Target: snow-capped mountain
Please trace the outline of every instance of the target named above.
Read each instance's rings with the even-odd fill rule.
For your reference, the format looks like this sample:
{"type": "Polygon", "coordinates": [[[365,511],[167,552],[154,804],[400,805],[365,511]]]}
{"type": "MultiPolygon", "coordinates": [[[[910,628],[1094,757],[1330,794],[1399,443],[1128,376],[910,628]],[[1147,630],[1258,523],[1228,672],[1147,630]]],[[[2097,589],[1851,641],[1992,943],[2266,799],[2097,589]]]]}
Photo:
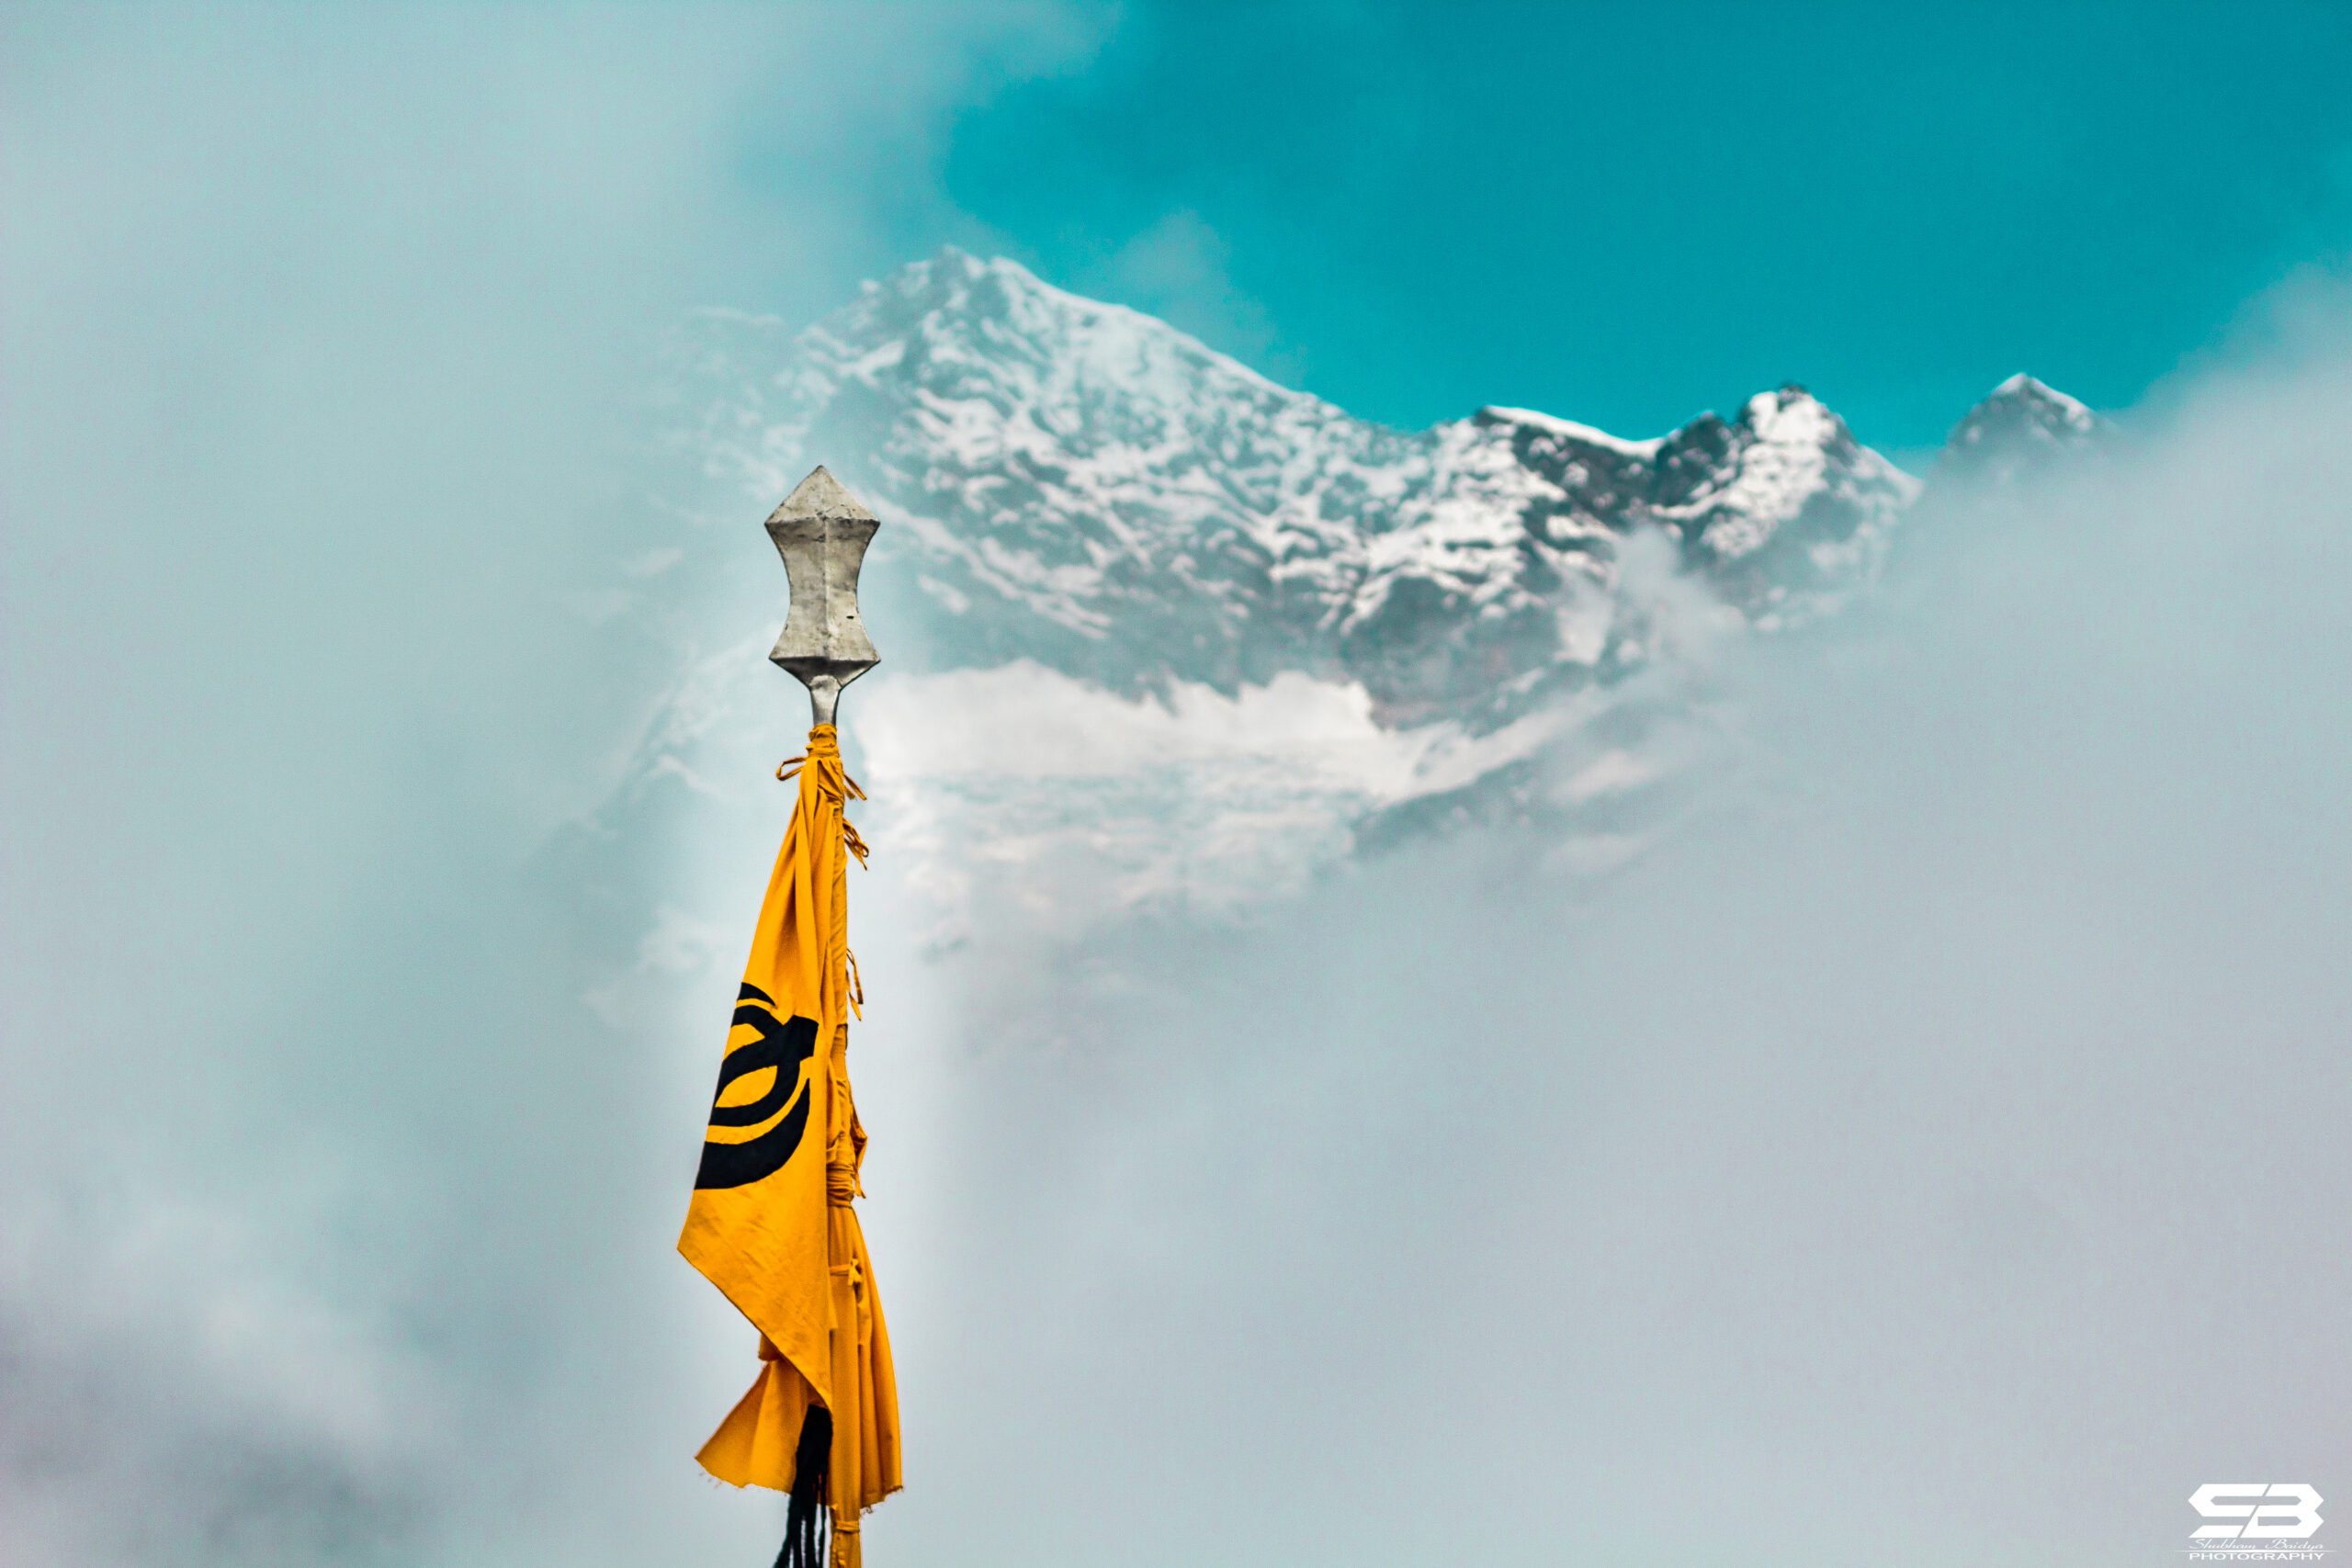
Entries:
{"type": "Polygon", "coordinates": [[[1274,383],[1150,317],[1049,288],[1015,264],[950,251],[907,268],[787,343],[775,323],[720,313],[701,320],[693,351],[698,440],[712,461],[741,474],[760,494],[782,494],[814,460],[831,463],[913,551],[922,586],[957,622],[957,663],[1028,657],[1123,690],[1174,677],[1230,692],[1288,670],[1363,683],[1386,724],[1453,716],[1481,726],[1505,722],[1543,694],[1641,657],[1641,628],[1610,613],[1620,545],[1637,529],[1659,528],[1724,597],[1765,626],[1816,612],[1870,574],[1918,483],[1856,440],[1838,416],[1796,385],[1756,394],[1730,422],[1707,413],[1665,436],[1630,441],[1543,413],[1494,407],[1419,433],[1387,429],[1274,383]]]}
{"type": "Polygon", "coordinates": [[[2006,379],[1953,427],[1942,460],[1952,472],[1971,479],[2005,483],[2057,459],[2082,453],[2111,436],[2114,427],[2080,401],[2021,372],[2006,379]]]}
{"type": "MultiPolygon", "coordinates": [[[[1147,315],[1054,289],[1012,263],[948,252],[910,266],[798,334],[772,320],[711,311],[691,323],[674,390],[678,442],[729,493],[715,513],[746,530],[820,460],[883,519],[863,593],[886,662],[848,705],[873,791],[877,847],[914,857],[950,931],[989,878],[1014,877],[1028,892],[1054,866],[1063,916],[1166,898],[1215,908],[1264,897],[1361,846],[1468,817],[1542,819],[1556,829],[1554,856],[1571,870],[1603,870],[1639,852],[1673,817],[1674,778],[1707,743],[1700,684],[1724,640],[1821,615],[1869,581],[1922,489],[1796,385],[1754,394],[1730,420],[1705,413],[1668,434],[1632,441],[1542,412],[1491,407],[1418,433],[1383,427],[1272,381],[1147,315]]],[[[716,808],[767,773],[756,757],[796,697],[760,657],[775,622],[752,615],[741,646],[699,660],[664,705],[601,833],[627,836],[631,815],[716,808]]],[[[2096,415],[2028,378],[2013,378],[1963,420],[1951,449],[1980,468],[2011,467],[2097,433],[2096,415]]],[[[707,546],[680,546],[648,560],[707,558],[707,546]]],[[[781,576],[756,585],[781,615],[781,576]]]]}

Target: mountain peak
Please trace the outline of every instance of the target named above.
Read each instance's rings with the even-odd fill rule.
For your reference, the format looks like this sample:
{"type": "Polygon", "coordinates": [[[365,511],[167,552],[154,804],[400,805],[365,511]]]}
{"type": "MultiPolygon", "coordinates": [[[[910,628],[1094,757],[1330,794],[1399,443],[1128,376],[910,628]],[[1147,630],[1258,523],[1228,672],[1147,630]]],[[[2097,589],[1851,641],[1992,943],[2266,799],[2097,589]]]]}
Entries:
{"type": "Polygon", "coordinates": [[[1944,461],[1948,467],[1973,477],[2005,482],[2053,459],[2095,445],[2113,428],[2081,401],[2020,371],[2004,380],[1955,425],[1947,442],[1944,461]]]}
{"type": "Polygon", "coordinates": [[[1978,407],[1982,408],[2003,403],[2045,411],[2051,418],[2086,434],[2095,427],[2098,416],[2083,402],[2051,387],[2028,374],[2020,371],[2003,380],[1978,407]]]}
{"type": "Polygon", "coordinates": [[[761,486],[781,490],[820,456],[891,522],[957,663],[1027,658],[1127,691],[1179,678],[1230,690],[1293,671],[1362,682],[1386,723],[1452,717],[1499,723],[1561,683],[1600,679],[1645,656],[1643,633],[1608,633],[1621,546],[1637,530],[1663,529],[1727,600],[1764,625],[1809,615],[1871,570],[1917,482],[1855,440],[1840,418],[1795,382],[1746,400],[1734,422],[1706,414],[1667,434],[1634,441],[1533,410],[1490,408],[1414,433],[1379,425],[1273,381],[1148,314],[1060,290],[1005,257],[984,260],[951,247],[899,270],[798,335],[780,365],[774,338],[721,343],[701,361],[737,383],[704,402],[716,451],[761,486]]]}

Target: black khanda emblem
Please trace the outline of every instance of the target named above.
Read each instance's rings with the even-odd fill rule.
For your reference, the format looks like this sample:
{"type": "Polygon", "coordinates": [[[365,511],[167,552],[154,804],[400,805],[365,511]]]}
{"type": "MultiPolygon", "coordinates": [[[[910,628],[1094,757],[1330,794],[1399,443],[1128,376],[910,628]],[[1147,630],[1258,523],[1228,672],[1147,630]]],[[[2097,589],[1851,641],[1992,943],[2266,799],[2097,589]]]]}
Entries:
{"type": "Polygon", "coordinates": [[[732,1023],[754,1028],[759,1037],[728,1054],[723,1059],[709,1124],[712,1128],[755,1126],[774,1116],[797,1086],[801,1091],[788,1112],[770,1129],[746,1141],[729,1144],[706,1140],[695,1182],[696,1189],[730,1189],[759,1181],[781,1168],[793,1156],[804,1136],[810,1103],[808,1087],[800,1083],[800,1065],[812,1055],[819,1024],[804,1017],[777,1020],[772,998],[747,982],[741,987],[732,1023]],[[758,1099],[742,1105],[716,1104],[737,1080],[764,1068],[775,1068],[774,1083],[758,1099]]]}

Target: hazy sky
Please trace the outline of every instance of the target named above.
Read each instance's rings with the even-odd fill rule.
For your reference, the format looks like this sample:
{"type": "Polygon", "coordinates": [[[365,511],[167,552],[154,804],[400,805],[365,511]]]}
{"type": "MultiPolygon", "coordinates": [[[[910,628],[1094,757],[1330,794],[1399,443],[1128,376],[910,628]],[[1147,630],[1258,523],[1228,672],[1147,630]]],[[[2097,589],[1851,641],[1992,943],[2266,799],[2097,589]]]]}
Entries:
{"type": "MultiPolygon", "coordinates": [[[[1016,255],[1051,281],[1144,306],[1364,414],[1414,424],[1504,400],[1643,432],[1793,377],[1890,447],[1929,443],[1992,380],[2024,367],[2128,414],[2143,444],[2098,483],[1918,530],[1880,605],[1833,633],[1725,666],[1712,807],[1674,849],[1597,889],[1523,874],[1527,845],[1430,845],[1338,876],[1249,924],[1114,922],[1084,940],[1014,917],[958,954],[923,948],[916,866],[884,860],[858,895],[876,1013],[859,1051],[877,1151],[870,1225],[908,1387],[910,1490],[872,1523],[876,1562],[1424,1562],[1461,1538],[1484,1560],[1664,1562],[2147,1562],[2181,1549],[2188,1489],[2255,1473],[2351,1493],[2342,1251],[2346,816],[2343,512],[2352,141],[2341,7],[2020,8],[1928,25],[1858,11],[1037,7],[9,9],[0,22],[0,811],[6,822],[0,1118],[0,1553],[34,1565],[763,1562],[776,1510],[700,1483],[690,1453],[750,1372],[741,1325],[670,1252],[739,944],[779,822],[749,793],[647,818],[613,795],[646,719],[692,660],[763,634],[734,598],[616,618],[596,595],[683,534],[651,407],[657,338],[698,305],[814,318],[869,276],[949,243],[1016,255]]],[[[722,738],[747,778],[791,727],[722,738]]]]}

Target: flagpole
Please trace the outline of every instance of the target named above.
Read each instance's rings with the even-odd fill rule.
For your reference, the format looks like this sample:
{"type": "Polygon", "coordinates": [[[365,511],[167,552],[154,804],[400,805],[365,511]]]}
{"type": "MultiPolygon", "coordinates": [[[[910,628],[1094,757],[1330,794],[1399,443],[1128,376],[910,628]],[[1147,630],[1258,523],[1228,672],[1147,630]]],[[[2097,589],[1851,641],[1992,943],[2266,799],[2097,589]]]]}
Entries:
{"type": "MultiPolygon", "coordinates": [[[[862,1568],[861,1512],[898,1483],[895,1384],[861,1230],[848,1206],[856,1190],[864,1140],[849,1100],[844,1056],[838,1062],[839,1111],[848,1118],[847,1136],[826,1155],[831,1274],[853,1280],[847,1299],[835,1292],[831,1387],[848,1407],[826,1415],[823,1428],[804,1426],[781,1564],[793,1557],[813,1568],[815,1509],[821,1499],[832,1519],[827,1559],[831,1568],[862,1568]],[[875,1436],[871,1355],[878,1356],[888,1391],[887,1454],[870,1451],[875,1436]]],[[[842,689],[880,661],[859,614],[857,589],[863,559],[879,524],[821,465],[811,471],[764,525],[790,579],[789,615],[769,658],[808,687],[812,709],[808,766],[816,771],[822,750],[838,773],[838,706],[842,689]]],[[[832,908],[842,961],[847,963],[845,865],[836,849],[832,908]]],[[[855,790],[841,773],[845,793],[834,795],[833,834],[843,831],[838,809],[855,790]]],[[[833,1050],[845,1055],[847,1028],[843,1019],[833,1050]]],[[[851,976],[835,974],[830,982],[848,987],[851,976]]],[[[847,840],[864,854],[853,829],[847,840]]]]}

